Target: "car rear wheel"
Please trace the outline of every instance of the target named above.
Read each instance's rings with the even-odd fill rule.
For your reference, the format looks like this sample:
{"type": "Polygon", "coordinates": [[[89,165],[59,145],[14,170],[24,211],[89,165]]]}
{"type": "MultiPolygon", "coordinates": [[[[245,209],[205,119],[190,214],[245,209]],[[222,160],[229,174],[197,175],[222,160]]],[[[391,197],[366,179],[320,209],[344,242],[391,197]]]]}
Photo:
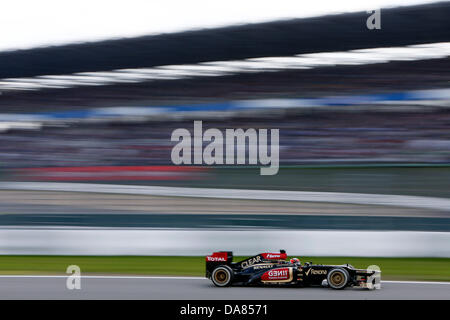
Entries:
{"type": "Polygon", "coordinates": [[[328,273],[327,277],[327,281],[329,286],[334,289],[341,289],[345,288],[348,283],[349,279],[349,275],[347,271],[345,269],[337,268],[332,270],[328,273]]]}
{"type": "Polygon", "coordinates": [[[233,272],[230,267],[226,266],[220,266],[215,269],[212,273],[211,279],[215,286],[222,287],[230,286],[232,282],[233,278],[233,272]]]}

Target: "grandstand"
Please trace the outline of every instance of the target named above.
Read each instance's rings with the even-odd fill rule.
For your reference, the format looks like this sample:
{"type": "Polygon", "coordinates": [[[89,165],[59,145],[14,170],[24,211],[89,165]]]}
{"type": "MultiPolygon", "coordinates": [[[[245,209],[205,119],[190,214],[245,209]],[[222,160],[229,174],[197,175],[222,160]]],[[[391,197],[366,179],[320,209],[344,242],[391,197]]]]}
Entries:
{"type": "MultiPolygon", "coordinates": [[[[382,29],[370,31],[366,26],[367,12],[342,13],[323,16],[246,24],[162,34],[0,52],[0,194],[7,214],[1,216],[0,225],[35,227],[49,226],[101,228],[103,240],[115,235],[113,228],[127,230],[145,226],[138,250],[133,238],[118,249],[107,240],[97,247],[85,243],[69,253],[160,254],[179,229],[167,231],[167,238],[159,238],[152,228],[187,228],[194,236],[202,232],[192,227],[200,224],[200,229],[281,228],[294,228],[300,233],[310,228],[317,238],[335,244],[330,228],[345,237],[348,230],[360,230],[347,239],[339,254],[343,255],[351,247],[360,256],[371,243],[382,243],[373,254],[449,257],[448,232],[450,157],[450,2],[438,3],[382,9],[382,29]],[[171,133],[178,128],[193,128],[193,120],[203,120],[204,128],[275,128],[280,130],[280,169],[278,175],[263,177],[249,163],[239,166],[174,166],[171,160],[171,133]],[[402,237],[397,247],[391,245],[396,238],[385,237],[385,230],[415,232],[402,237]],[[370,241],[360,242],[366,234],[362,230],[380,231],[370,241]],[[423,240],[419,232],[431,233],[425,246],[413,246],[423,240]],[[443,232],[443,237],[437,237],[435,231],[443,232]],[[156,247],[145,247],[150,242],[156,247]]],[[[37,250],[42,253],[64,252],[67,233],[61,232],[47,242],[45,232],[37,250]]],[[[13,242],[4,252],[16,254],[28,253],[35,249],[26,227],[12,238],[26,241],[18,245],[13,242]]],[[[198,254],[209,241],[194,242],[188,254],[198,254]]],[[[246,233],[238,231],[237,242],[247,242],[246,233]]],[[[328,247],[323,245],[320,254],[330,255],[328,247]]],[[[169,254],[183,254],[181,245],[169,254]]]]}

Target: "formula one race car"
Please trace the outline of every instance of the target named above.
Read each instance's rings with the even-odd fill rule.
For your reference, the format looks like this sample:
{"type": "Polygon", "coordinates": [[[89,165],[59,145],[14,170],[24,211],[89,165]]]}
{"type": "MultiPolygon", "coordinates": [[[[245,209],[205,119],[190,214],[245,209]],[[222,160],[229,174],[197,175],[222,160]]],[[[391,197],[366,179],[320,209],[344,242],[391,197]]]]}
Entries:
{"type": "Polygon", "coordinates": [[[300,261],[296,258],[286,261],[287,256],[285,250],[280,250],[280,253],[262,253],[238,262],[232,262],[234,253],[225,251],[215,252],[212,255],[206,256],[206,278],[211,279],[215,286],[222,287],[229,286],[233,284],[240,285],[259,285],[268,284],[302,286],[327,286],[334,289],[343,289],[349,286],[354,286],[371,289],[380,281],[380,272],[375,270],[357,269],[348,264],[342,265],[328,265],[312,264],[310,261],[302,265],[300,261]]]}

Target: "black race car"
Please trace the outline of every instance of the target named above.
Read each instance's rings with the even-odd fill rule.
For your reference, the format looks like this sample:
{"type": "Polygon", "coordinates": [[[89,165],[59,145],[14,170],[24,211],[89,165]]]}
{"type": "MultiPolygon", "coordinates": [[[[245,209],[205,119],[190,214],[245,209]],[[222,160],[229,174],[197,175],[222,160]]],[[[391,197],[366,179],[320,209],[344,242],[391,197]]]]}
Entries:
{"type": "Polygon", "coordinates": [[[233,253],[228,251],[214,252],[212,255],[206,256],[206,277],[212,281],[217,287],[226,287],[234,284],[239,285],[268,285],[273,284],[277,285],[308,286],[327,286],[334,289],[343,289],[349,286],[354,286],[371,289],[375,287],[379,284],[380,276],[380,272],[375,270],[357,269],[348,264],[342,265],[327,265],[315,264],[308,262],[302,265],[298,259],[293,259],[287,262],[287,255],[283,249],[278,253],[262,253],[238,262],[233,262],[233,253]]]}

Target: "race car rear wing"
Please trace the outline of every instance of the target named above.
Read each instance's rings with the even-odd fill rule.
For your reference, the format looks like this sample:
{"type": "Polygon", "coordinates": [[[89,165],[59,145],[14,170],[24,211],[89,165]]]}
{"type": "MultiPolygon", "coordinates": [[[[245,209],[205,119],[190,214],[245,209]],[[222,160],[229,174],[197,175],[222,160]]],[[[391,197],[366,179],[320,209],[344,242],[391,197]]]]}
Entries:
{"type": "Polygon", "coordinates": [[[230,251],[222,251],[218,252],[215,252],[211,255],[206,256],[205,261],[206,259],[206,277],[209,278],[212,272],[217,266],[222,265],[231,265],[232,263],[233,257],[233,253],[230,251]]]}
{"type": "Polygon", "coordinates": [[[206,262],[221,262],[221,264],[231,264],[232,262],[233,256],[233,252],[229,251],[222,251],[218,252],[215,252],[211,255],[206,256],[206,262]]]}

